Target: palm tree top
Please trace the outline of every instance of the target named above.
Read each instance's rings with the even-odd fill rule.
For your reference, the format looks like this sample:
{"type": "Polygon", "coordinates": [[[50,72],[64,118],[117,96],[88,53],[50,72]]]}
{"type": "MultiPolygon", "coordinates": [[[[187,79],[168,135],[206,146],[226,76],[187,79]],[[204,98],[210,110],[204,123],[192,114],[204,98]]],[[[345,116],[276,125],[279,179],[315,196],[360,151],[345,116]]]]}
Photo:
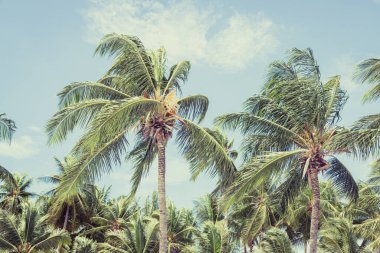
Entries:
{"type": "Polygon", "coordinates": [[[3,140],[11,142],[12,136],[16,129],[16,125],[14,121],[10,119],[8,119],[4,113],[0,113],[0,141],[4,141],[3,140]]]}

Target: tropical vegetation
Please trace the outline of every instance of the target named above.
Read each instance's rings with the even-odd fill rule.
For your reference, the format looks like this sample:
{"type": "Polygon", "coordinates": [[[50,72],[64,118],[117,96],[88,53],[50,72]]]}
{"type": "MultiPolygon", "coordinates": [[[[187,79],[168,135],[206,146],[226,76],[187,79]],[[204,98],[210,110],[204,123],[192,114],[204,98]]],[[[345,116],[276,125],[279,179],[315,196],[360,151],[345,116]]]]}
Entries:
{"type": "MultiPolygon", "coordinates": [[[[245,101],[242,111],[218,115],[212,128],[201,126],[209,105],[208,97],[198,94],[183,97],[182,88],[190,74],[190,63],[184,59],[168,69],[165,49],[148,50],[137,37],[110,33],[101,40],[95,51],[99,56],[112,56],[113,62],[96,82],[75,82],[66,86],[59,94],[58,110],[47,123],[46,129],[50,145],[61,143],[79,126],[83,133],[67,156],[61,159],[55,158],[57,173],[47,171],[45,177],[33,179],[0,166],[0,252],[72,252],[179,253],[194,252],[211,253],[248,252],[380,252],[380,113],[360,118],[349,127],[340,125],[341,114],[349,94],[342,88],[340,75],[324,79],[312,49],[290,49],[285,60],[273,62],[268,68],[266,80],[258,94],[254,94],[245,101]],[[216,185],[213,191],[193,202],[193,208],[180,208],[167,198],[165,172],[174,168],[167,166],[167,145],[176,144],[180,153],[188,162],[192,180],[196,180],[201,174],[216,178],[216,185]],[[96,181],[123,161],[124,157],[132,164],[131,190],[119,196],[111,195],[111,186],[100,188],[96,181]],[[357,181],[350,173],[355,169],[342,163],[342,156],[365,160],[374,159],[367,181],[357,181]],[[143,200],[136,197],[140,184],[156,162],[158,170],[158,189],[143,200]],[[35,180],[49,184],[52,190],[38,195],[29,190],[35,180]],[[237,130],[241,146],[236,148],[228,133],[237,130]]],[[[363,98],[363,102],[375,102],[380,96],[380,59],[367,59],[357,65],[354,80],[372,86],[363,98]]],[[[0,114],[0,141],[10,143],[17,125],[4,114],[0,114]]]]}

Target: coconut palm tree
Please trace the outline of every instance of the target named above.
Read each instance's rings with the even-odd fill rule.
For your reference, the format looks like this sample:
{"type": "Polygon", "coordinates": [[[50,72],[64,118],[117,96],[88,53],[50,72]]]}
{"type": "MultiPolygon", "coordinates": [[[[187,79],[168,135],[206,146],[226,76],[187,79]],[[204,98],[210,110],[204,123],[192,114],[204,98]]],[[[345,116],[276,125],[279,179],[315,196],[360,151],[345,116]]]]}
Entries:
{"type": "Polygon", "coordinates": [[[112,231],[108,231],[106,234],[106,243],[99,243],[98,246],[100,250],[99,252],[104,252],[137,253],[150,253],[157,252],[159,243],[157,234],[158,236],[159,223],[156,218],[147,217],[143,217],[137,212],[129,223],[128,227],[124,230],[112,231]]]}
{"type": "Polygon", "coordinates": [[[196,230],[195,225],[195,220],[192,214],[191,210],[185,209],[177,209],[175,205],[170,202],[168,206],[168,252],[173,253],[187,252],[191,252],[191,247],[194,241],[194,234],[196,230]]]}
{"type": "Polygon", "coordinates": [[[118,230],[122,230],[126,228],[128,220],[137,212],[138,208],[137,204],[135,203],[133,199],[122,196],[118,198],[111,200],[109,203],[105,204],[97,216],[90,218],[91,222],[94,226],[93,228],[87,230],[82,234],[90,234],[96,232],[103,231],[103,232],[111,230],[115,231],[118,230]]]}
{"type": "Polygon", "coordinates": [[[235,232],[237,237],[241,240],[244,246],[248,246],[251,253],[255,244],[260,241],[262,234],[271,227],[276,225],[279,217],[277,204],[276,203],[277,198],[269,185],[261,185],[261,187],[254,189],[243,197],[240,202],[234,204],[231,209],[230,218],[231,221],[229,222],[231,229],[235,232]]]}
{"type": "MultiPolygon", "coordinates": [[[[158,156],[158,195],[160,211],[160,253],[167,253],[167,222],[165,176],[166,170],[166,147],[167,143],[175,133],[179,148],[189,161],[193,168],[197,166],[196,159],[206,160],[204,150],[208,149],[213,151],[218,160],[227,164],[232,162],[217,141],[206,131],[195,123],[201,121],[205,116],[208,106],[208,98],[201,95],[196,95],[180,98],[182,84],[187,80],[191,64],[185,60],[166,70],[166,54],[163,48],[156,51],[147,51],[139,39],[131,36],[115,34],[109,34],[102,39],[96,50],[96,54],[115,56],[115,60],[105,77],[98,82],[85,82],[68,85],[59,95],[60,101],[60,109],[48,123],[47,128],[50,143],[62,142],[66,137],[77,125],[86,127],[85,133],[72,150],[72,154],[77,157],[77,163],[66,173],[59,188],[59,195],[66,197],[75,194],[78,188],[85,182],[91,181],[110,170],[115,163],[120,163],[121,157],[125,152],[128,142],[126,138],[127,134],[134,134],[137,143],[127,157],[134,161],[133,192],[136,191],[142,178],[148,171],[154,159],[158,156]]],[[[63,201],[56,201],[57,206],[63,201]]]]}
{"type": "Polygon", "coordinates": [[[77,236],[74,241],[73,244],[71,252],[74,253],[97,253],[98,251],[96,242],[92,240],[85,237],[77,236]]]}
{"type": "Polygon", "coordinates": [[[50,222],[56,226],[61,228],[64,230],[72,231],[78,228],[79,223],[83,218],[88,216],[87,211],[86,202],[83,196],[83,191],[78,191],[77,194],[68,197],[63,201],[63,196],[58,195],[58,190],[65,172],[75,163],[74,157],[68,156],[62,161],[54,157],[57,166],[58,174],[50,176],[41,177],[39,180],[48,183],[54,184],[53,189],[49,190],[46,194],[51,197],[50,202],[50,206],[48,214],[50,222]],[[62,202],[61,205],[54,205],[55,201],[59,198],[62,202]]]}
{"type": "Polygon", "coordinates": [[[199,230],[196,235],[197,239],[198,252],[211,253],[217,253],[236,252],[237,248],[237,245],[233,243],[228,243],[228,238],[229,236],[228,231],[225,226],[223,221],[214,222],[210,220],[204,222],[200,225],[199,230]]]}
{"type": "Polygon", "coordinates": [[[279,253],[294,253],[294,251],[292,248],[292,244],[286,233],[283,230],[273,227],[266,231],[263,235],[261,241],[260,239],[259,248],[259,252],[266,253],[270,253],[274,252],[279,253]]]}
{"type": "MultiPolygon", "coordinates": [[[[284,228],[288,235],[288,236],[294,244],[304,244],[304,252],[307,252],[307,241],[310,236],[312,205],[313,195],[311,189],[304,186],[300,193],[286,207],[283,211],[281,217],[276,225],[284,228]]],[[[320,182],[320,204],[321,208],[320,219],[322,225],[330,219],[338,216],[344,213],[344,206],[341,200],[342,198],[338,195],[331,182],[320,182]]],[[[350,204],[355,205],[355,201],[350,204]]]]}
{"type": "Polygon", "coordinates": [[[227,114],[217,118],[216,124],[232,129],[240,128],[245,137],[243,146],[246,160],[234,185],[230,203],[236,201],[253,187],[281,174],[290,176],[295,184],[287,184],[288,189],[282,190],[286,198],[296,195],[304,184],[308,182],[313,194],[310,235],[310,252],[316,253],[318,231],[320,216],[320,198],[318,174],[324,172],[334,183],[333,185],[353,198],[357,197],[358,190],[354,180],[348,170],[335,155],[349,151],[346,145],[336,145],[336,134],[342,129],[336,125],[340,117],[340,113],[347,99],[346,93],[340,87],[340,76],[331,77],[325,84],[321,80],[321,76],[318,65],[311,49],[304,50],[292,49],[286,62],[280,61],[273,62],[269,68],[267,81],[261,93],[250,97],[245,103],[245,112],[227,114]]]}
{"type": "Polygon", "coordinates": [[[16,129],[16,126],[14,121],[5,117],[7,116],[3,113],[1,114],[0,115],[0,141],[11,141],[12,136],[16,129]]]}
{"type": "Polygon", "coordinates": [[[28,253],[47,252],[51,252],[61,245],[68,245],[71,241],[70,236],[64,230],[56,230],[48,226],[47,221],[39,211],[38,207],[26,205],[23,209],[22,213],[18,216],[4,210],[0,210],[0,252],[3,250],[9,253],[28,253]]]}
{"type": "MultiPolygon", "coordinates": [[[[354,155],[364,158],[368,158],[370,155],[379,156],[380,130],[380,114],[374,114],[372,115],[364,116],[354,123],[351,129],[340,132],[337,139],[339,142],[339,146],[348,148],[352,151],[354,155]]],[[[357,65],[355,76],[361,83],[366,83],[374,85],[363,97],[363,102],[368,102],[376,100],[380,98],[380,59],[368,59],[361,62],[357,65]]]]}
{"type": "Polygon", "coordinates": [[[364,95],[363,100],[365,102],[367,102],[378,99],[380,98],[380,59],[373,58],[362,61],[358,64],[356,70],[355,76],[360,82],[365,83],[371,84],[375,85],[364,95]]]}
{"type": "Polygon", "coordinates": [[[362,251],[359,251],[358,239],[355,234],[352,224],[351,220],[340,217],[338,218],[334,218],[323,224],[320,233],[320,239],[318,243],[319,247],[323,252],[330,253],[342,252],[353,253],[358,253],[362,251]]]}
{"type": "Polygon", "coordinates": [[[2,181],[0,185],[0,204],[1,208],[6,209],[14,213],[20,213],[22,208],[21,209],[21,204],[26,201],[31,197],[36,196],[36,194],[29,192],[28,189],[31,186],[32,180],[25,175],[20,175],[17,173],[11,173],[4,168],[0,167],[0,173],[2,177],[2,181]]]}

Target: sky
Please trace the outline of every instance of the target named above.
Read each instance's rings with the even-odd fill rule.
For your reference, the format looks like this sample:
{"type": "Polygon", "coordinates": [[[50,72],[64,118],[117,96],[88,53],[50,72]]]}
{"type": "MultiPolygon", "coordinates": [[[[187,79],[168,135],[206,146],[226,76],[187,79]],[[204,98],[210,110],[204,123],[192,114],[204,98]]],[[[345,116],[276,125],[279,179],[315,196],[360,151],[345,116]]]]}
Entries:
{"type": "MultiPolygon", "coordinates": [[[[361,97],[368,88],[352,80],[355,64],[364,59],[380,56],[380,34],[376,28],[380,22],[380,0],[337,0],[307,1],[297,0],[279,1],[271,0],[203,1],[187,0],[179,1],[115,0],[70,0],[62,1],[40,0],[0,0],[0,113],[5,113],[17,123],[17,129],[11,144],[0,143],[0,164],[9,170],[27,174],[34,178],[53,174],[57,171],[53,157],[61,159],[68,153],[82,132],[77,129],[63,144],[48,146],[45,130],[46,122],[57,110],[58,100],[56,94],[73,81],[97,81],[111,64],[111,59],[94,56],[93,52],[99,40],[106,34],[114,32],[138,36],[147,48],[154,49],[164,46],[167,51],[169,65],[184,59],[192,61],[192,69],[184,90],[185,95],[201,93],[209,97],[210,107],[203,126],[211,127],[214,118],[223,113],[241,111],[243,101],[259,91],[264,81],[267,67],[272,61],[284,59],[287,49],[295,47],[302,49],[312,47],[325,81],[331,76],[340,75],[342,86],[348,91],[349,99],[343,112],[340,125],[348,126],[362,116],[378,112],[378,103],[362,104],[361,97]]],[[[214,188],[216,180],[202,174],[195,182],[191,181],[187,163],[177,151],[175,144],[172,140],[168,145],[167,170],[167,196],[179,206],[191,207],[194,200],[209,192],[214,188]]],[[[127,161],[120,166],[115,167],[110,174],[104,176],[97,182],[101,185],[112,185],[113,196],[129,193],[132,168],[127,161]]],[[[342,157],[343,161],[357,180],[364,180],[368,174],[370,161],[359,161],[342,157]]],[[[153,166],[150,174],[144,180],[137,195],[142,198],[157,188],[156,166],[153,166]]],[[[40,194],[47,190],[50,186],[35,180],[31,190],[40,194]]],[[[240,139],[237,133],[228,133],[230,138],[240,139]]],[[[235,149],[240,147],[237,140],[235,149]]]]}

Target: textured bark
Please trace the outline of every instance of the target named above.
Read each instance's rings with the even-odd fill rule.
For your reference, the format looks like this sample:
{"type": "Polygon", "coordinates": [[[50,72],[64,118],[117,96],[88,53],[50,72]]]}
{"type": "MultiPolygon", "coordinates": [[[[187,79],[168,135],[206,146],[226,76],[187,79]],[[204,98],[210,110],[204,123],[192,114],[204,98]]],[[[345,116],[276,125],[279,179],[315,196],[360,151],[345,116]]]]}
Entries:
{"type": "Polygon", "coordinates": [[[64,222],[63,226],[63,230],[67,230],[67,227],[69,215],[69,207],[67,204],[66,210],[64,222]]]}
{"type": "Polygon", "coordinates": [[[167,244],[168,246],[167,237],[167,213],[166,200],[165,177],[166,164],[165,161],[165,142],[163,137],[157,137],[158,155],[158,200],[160,215],[159,220],[160,236],[159,249],[159,253],[167,253],[167,244]]]}
{"type": "Polygon", "coordinates": [[[310,184],[312,192],[313,197],[312,204],[311,223],[310,232],[310,253],[316,253],[317,249],[317,244],[318,232],[320,216],[320,195],[319,188],[318,173],[318,169],[316,168],[311,168],[310,171],[310,184]]]}

